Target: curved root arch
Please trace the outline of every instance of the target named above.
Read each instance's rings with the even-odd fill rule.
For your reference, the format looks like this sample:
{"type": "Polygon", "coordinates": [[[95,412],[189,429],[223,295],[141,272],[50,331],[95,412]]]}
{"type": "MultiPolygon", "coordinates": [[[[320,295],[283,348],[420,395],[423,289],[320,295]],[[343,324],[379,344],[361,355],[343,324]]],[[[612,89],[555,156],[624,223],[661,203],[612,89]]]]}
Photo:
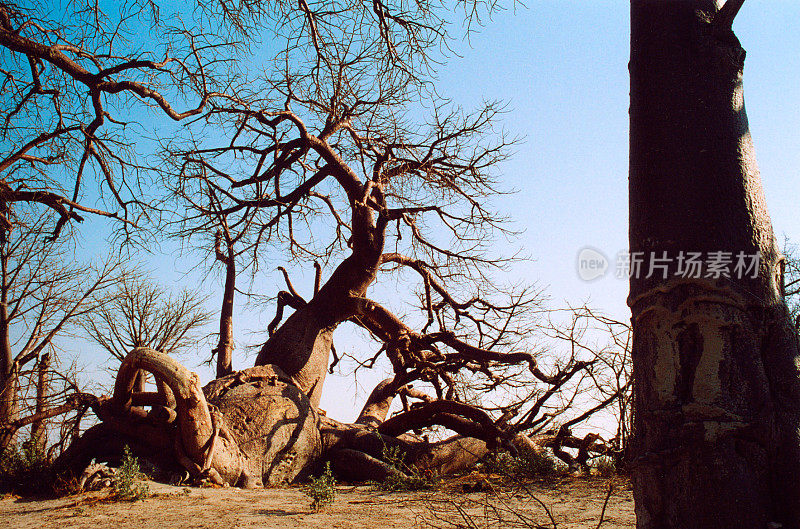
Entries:
{"type": "Polygon", "coordinates": [[[207,478],[218,484],[227,483],[233,485],[240,483],[245,472],[246,458],[231,435],[219,435],[226,431],[222,417],[206,400],[197,375],[187,369],[170,356],[148,348],[136,348],[123,361],[118,372],[113,397],[101,418],[125,434],[137,439],[145,445],[152,445],[155,438],[159,447],[172,451],[176,461],[196,479],[207,478]],[[133,391],[140,371],[150,372],[156,380],[157,392],[153,393],[133,391]],[[151,406],[150,412],[145,412],[143,406],[151,406]]]}
{"type": "Polygon", "coordinates": [[[134,405],[160,405],[171,411],[170,401],[174,401],[174,405],[182,446],[189,458],[202,464],[206,456],[209,441],[214,434],[211,414],[197,376],[172,358],[167,355],[148,348],[136,348],[122,362],[116,380],[113,400],[116,411],[124,415],[132,413],[134,405]],[[151,372],[158,382],[159,391],[155,394],[133,392],[137,374],[141,370],[151,372]]]}

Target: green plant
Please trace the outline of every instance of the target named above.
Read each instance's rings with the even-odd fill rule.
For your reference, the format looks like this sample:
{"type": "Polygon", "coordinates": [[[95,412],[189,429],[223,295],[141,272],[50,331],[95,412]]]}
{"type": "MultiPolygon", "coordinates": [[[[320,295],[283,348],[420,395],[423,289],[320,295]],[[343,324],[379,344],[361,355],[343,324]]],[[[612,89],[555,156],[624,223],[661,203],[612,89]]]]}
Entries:
{"type": "Polygon", "coordinates": [[[319,511],[323,509],[334,501],[336,492],[336,481],[330,468],[330,463],[326,461],[324,472],[318,477],[311,477],[309,483],[303,486],[302,492],[311,498],[312,502],[311,506],[314,511],[319,511]]]}
{"type": "Polygon", "coordinates": [[[137,458],[133,456],[128,446],[125,446],[121,465],[117,470],[114,483],[116,497],[121,500],[128,501],[135,501],[146,498],[149,494],[149,486],[141,481],[145,476],[141,471],[137,458]]]}
{"type": "Polygon", "coordinates": [[[5,450],[0,458],[0,491],[33,494],[39,494],[52,492],[53,486],[51,463],[40,449],[33,443],[25,442],[20,449],[15,445],[10,446],[5,450]]]}
{"type": "Polygon", "coordinates": [[[480,469],[489,474],[495,474],[503,476],[510,476],[514,474],[516,460],[512,455],[506,452],[490,452],[479,465],[480,469]]]}
{"type": "Polygon", "coordinates": [[[377,487],[383,490],[390,491],[407,491],[426,490],[436,488],[439,483],[438,477],[434,474],[421,472],[418,468],[405,464],[405,453],[398,447],[392,447],[384,446],[382,453],[382,459],[396,471],[390,474],[386,479],[381,482],[375,483],[377,487]]]}
{"type": "Polygon", "coordinates": [[[482,464],[484,470],[489,473],[500,475],[513,480],[526,479],[553,474],[558,471],[559,464],[550,454],[544,451],[530,451],[515,456],[507,452],[495,452],[486,457],[482,464]]]}
{"type": "Polygon", "coordinates": [[[617,474],[617,470],[615,462],[613,458],[606,456],[601,456],[595,460],[593,466],[597,475],[606,478],[611,477],[617,474]]]}
{"type": "Polygon", "coordinates": [[[554,474],[558,469],[559,465],[555,458],[542,449],[541,451],[531,451],[523,453],[516,457],[517,465],[517,472],[524,477],[533,477],[554,474]]]}

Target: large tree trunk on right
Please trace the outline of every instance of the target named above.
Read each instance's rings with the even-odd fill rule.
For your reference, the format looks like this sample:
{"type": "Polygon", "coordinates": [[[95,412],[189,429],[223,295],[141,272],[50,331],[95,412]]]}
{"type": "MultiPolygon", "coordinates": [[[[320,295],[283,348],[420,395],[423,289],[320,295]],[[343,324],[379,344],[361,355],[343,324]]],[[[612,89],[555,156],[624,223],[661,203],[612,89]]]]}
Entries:
{"type": "Polygon", "coordinates": [[[644,257],[640,273],[632,272],[629,303],[632,309],[635,410],[632,469],[638,528],[642,529],[733,528],[800,527],[800,391],[797,338],[782,299],[782,259],[775,244],[749,132],[741,86],[744,53],[729,26],[711,22],[718,10],[712,0],[674,1],[631,0],[630,252],[644,257]],[[756,272],[719,277],[704,263],[698,278],[681,276],[679,258],[701,251],[703,262],[719,251],[728,252],[735,264],[738,254],[762,256],[756,272]],[[650,266],[668,263],[666,274],[659,268],[650,266]],[[659,263],[651,257],[668,259],[659,263]]]}

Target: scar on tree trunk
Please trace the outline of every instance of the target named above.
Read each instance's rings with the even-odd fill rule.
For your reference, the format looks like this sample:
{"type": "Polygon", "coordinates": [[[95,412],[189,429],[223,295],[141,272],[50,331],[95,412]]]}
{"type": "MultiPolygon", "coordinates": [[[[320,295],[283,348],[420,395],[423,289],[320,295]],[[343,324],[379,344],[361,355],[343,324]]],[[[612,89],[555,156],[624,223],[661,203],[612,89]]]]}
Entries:
{"type": "Polygon", "coordinates": [[[782,262],[768,216],[744,106],[742,75],[745,54],[730,26],[742,0],[727,0],[719,10],[713,1],[661,2],[631,1],[630,253],[645,257],[640,268],[632,268],[629,303],[632,311],[635,408],[632,470],[637,519],[639,529],[765,527],[772,522],[794,529],[800,528],[800,438],[800,385],[797,338],[782,298],[782,262]],[[685,259],[693,251],[706,260],[697,274],[686,274],[685,259]],[[707,264],[716,255],[730,260],[730,274],[718,275],[707,264]],[[742,273],[733,268],[739,258],[755,259],[755,267],[742,273]],[[668,271],[654,266],[668,262],[668,271]]]}

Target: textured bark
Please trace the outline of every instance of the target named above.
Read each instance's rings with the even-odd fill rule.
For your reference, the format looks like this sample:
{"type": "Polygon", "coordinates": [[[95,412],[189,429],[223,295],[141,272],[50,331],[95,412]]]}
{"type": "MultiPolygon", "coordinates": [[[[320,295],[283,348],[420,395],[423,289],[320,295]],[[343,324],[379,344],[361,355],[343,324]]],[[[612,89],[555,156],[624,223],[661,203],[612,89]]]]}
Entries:
{"type": "Polygon", "coordinates": [[[490,453],[485,440],[457,435],[441,441],[432,443],[425,438],[409,434],[394,436],[384,434],[367,425],[359,424],[345,424],[324,416],[321,427],[323,446],[323,458],[332,460],[334,470],[340,472],[344,479],[355,481],[378,481],[386,478],[389,473],[385,464],[380,464],[387,449],[396,449],[403,454],[405,463],[408,467],[443,475],[452,474],[465,471],[470,468],[480,459],[490,453]]]}
{"type": "Polygon", "coordinates": [[[401,475],[403,474],[392,466],[379,459],[361,451],[350,449],[342,449],[335,452],[330,459],[332,464],[332,469],[338,478],[348,482],[354,482],[363,481],[369,479],[377,482],[381,482],[392,476],[401,475]]]}
{"type": "Polygon", "coordinates": [[[320,320],[320,316],[317,312],[317,304],[312,303],[292,313],[287,320],[265,344],[257,357],[256,365],[274,364],[290,375],[299,388],[307,395],[316,408],[319,404],[327,370],[333,332],[336,326],[325,326],[320,320]]]}
{"type": "Polygon", "coordinates": [[[175,397],[181,444],[188,457],[195,462],[203,461],[208,442],[214,433],[210,411],[196,375],[165,355],[148,349],[140,348],[130,353],[122,363],[118,372],[114,392],[114,404],[117,408],[117,412],[121,415],[128,411],[133,404],[133,394],[139,370],[144,370],[158,374],[171,389],[175,397]]]}
{"type": "MultiPolygon", "coordinates": [[[[382,236],[367,243],[354,246],[353,253],[341,263],[311,301],[295,310],[262,347],[256,360],[256,365],[274,364],[278,366],[294,380],[296,384],[310,399],[314,407],[318,407],[325,378],[327,373],[333,332],[340,323],[356,315],[369,285],[374,281],[377,273],[382,245],[382,236]]],[[[372,224],[370,212],[367,219],[361,219],[361,225],[372,224]]],[[[375,228],[363,228],[370,231],[375,228]]]]}
{"type": "MultiPolygon", "coordinates": [[[[10,423],[18,418],[17,396],[18,392],[18,380],[15,371],[0,373],[0,423],[10,423]]],[[[16,437],[16,430],[8,434],[0,435],[0,454],[4,454],[5,450],[15,443],[16,437]]]]}
{"type": "MultiPolygon", "coordinates": [[[[319,418],[308,399],[278,367],[259,366],[216,380],[204,388],[199,387],[198,377],[168,356],[146,348],[133,350],[125,359],[118,373],[113,397],[93,406],[103,425],[103,435],[110,431],[129,444],[135,453],[164,466],[184,468],[197,480],[207,478],[216,483],[248,487],[284,484],[306,474],[321,455],[319,418]],[[136,374],[140,369],[153,373],[160,386],[169,387],[169,392],[149,393],[133,392],[136,374]],[[149,411],[140,406],[152,406],[149,411]]],[[[78,473],[87,464],[98,441],[91,437],[76,449],[65,452],[56,466],[63,470],[78,473]]],[[[112,455],[119,456],[118,451],[109,448],[112,455]]],[[[105,449],[100,452],[108,458],[105,449]]]]}
{"type": "MultiPolygon", "coordinates": [[[[78,478],[94,458],[98,461],[113,461],[118,463],[118,458],[127,444],[139,457],[143,455],[142,446],[129,438],[123,436],[108,423],[100,423],[89,428],[64,451],[56,460],[54,464],[54,470],[57,476],[68,476],[78,478]]],[[[158,451],[149,455],[151,460],[159,461],[162,465],[169,463],[165,460],[160,460],[156,458],[158,451]]],[[[169,451],[163,450],[161,454],[165,454],[169,451]]]]}
{"type": "Polygon", "coordinates": [[[136,455],[149,459],[166,472],[183,469],[197,480],[208,478],[217,483],[241,486],[282,485],[304,477],[324,460],[329,460],[341,478],[355,481],[378,480],[412,469],[448,474],[467,470],[499,443],[518,451],[539,450],[529,438],[501,430],[485,412],[462,403],[422,398],[425,403],[385,421],[386,412],[395,394],[417,395],[413,389],[392,378],[377,387],[363,414],[365,424],[346,424],[318,414],[308,397],[279,365],[260,365],[217,379],[200,389],[196,374],[190,372],[169,356],[142,347],[131,352],[123,362],[118,373],[113,397],[87,401],[101,420],[55,462],[59,472],[78,476],[91,459],[118,462],[123,447],[128,444],[136,455]],[[407,431],[440,423],[461,434],[436,443],[407,431]],[[153,373],[159,392],[134,392],[138,372],[153,373]],[[387,448],[404,455],[404,469],[393,468],[384,461],[387,448]]]}
{"type": "Polygon", "coordinates": [[[37,376],[36,395],[35,414],[38,418],[31,424],[31,443],[36,449],[37,453],[44,454],[47,442],[46,435],[46,421],[43,417],[47,407],[49,383],[49,373],[51,362],[49,353],[46,353],[41,356],[37,365],[37,376]]]}
{"type": "MultiPolygon", "coordinates": [[[[10,422],[17,418],[18,411],[17,406],[18,380],[17,375],[18,367],[14,363],[10,340],[10,334],[8,312],[7,288],[3,284],[4,288],[0,289],[0,422],[10,422]]],[[[14,443],[16,434],[0,436],[0,454],[4,453],[9,446],[14,443]]],[[[6,281],[6,258],[4,253],[0,258],[0,265],[2,265],[2,281],[6,281]]]]}
{"type": "Polygon", "coordinates": [[[472,406],[458,402],[446,400],[435,400],[394,416],[381,424],[377,429],[380,433],[394,437],[414,429],[420,429],[435,424],[443,426],[464,436],[482,439],[490,445],[495,445],[503,436],[503,432],[497,428],[492,418],[484,411],[472,406]]]}
{"type": "Polygon", "coordinates": [[[760,182],[742,96],[743,51],[729,26],[739,2],[729,2],[728,10],[718,17],[716,4],[710,0],[670,2],[631,1],[630,252],[644,252],[641,273],[631,275],[629,304],[632,310],[635,413],[632,468],[638,528],[642,529],[689,528],[762,528],[775,521],[785,528],[800,528],[800,456],[797,430],[800,423],[800,389],[797,365],[798,345],[782,299],[782,259],[776,246],[760,182]],[[762,255],[757,274],[715,278],[704,265],[700,278],[680,277],[677,259],[681,253],[719,251],[762,255]],[[666,279],[657,267],[649,278],[651,252],[671,259],[666,279]]]}
{"type": "Polygon", "coordinates": [[[370,425],[380,425],[385,420],[394,397],[398,389],[396,382],[396,377],[391,377],[384,380],[377,385],[370,394],[355,423],[370,425]]]}

